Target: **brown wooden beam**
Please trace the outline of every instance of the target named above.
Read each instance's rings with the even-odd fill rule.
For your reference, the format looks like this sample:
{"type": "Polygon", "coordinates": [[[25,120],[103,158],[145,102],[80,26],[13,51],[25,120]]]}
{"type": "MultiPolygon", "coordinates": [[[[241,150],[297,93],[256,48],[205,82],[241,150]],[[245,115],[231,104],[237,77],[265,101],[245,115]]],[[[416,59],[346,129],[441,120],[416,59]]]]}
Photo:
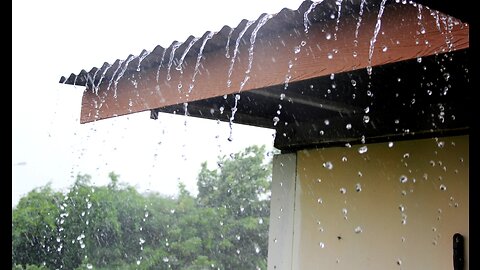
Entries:
{"type": "MultiPolygon", "coordinates": [[[[375,42],[371,62],[369,56],[374,30],[377,23],[378,10],[365,11],[356,39],[357,16],[344,16],[340,19],[336,33],[336,20],[330,19],[312,25],[305,34],[302,21],[297,27],[270,34],[262,29],[270,29],[275,26],[266,24],[260,31],[254,44],[251,71],[246,73],[249,63],[250,35],[245,35],[240,43],[231,76],[228,76],[232,58],[225,57],[225,47],[204,54],[199,69],[195,70],[197,56],[184,58],[182,71],[176,70],[177,58],[167,72],[168,60],[164,62],[158,73],[158,66],[122,77],[116,81],[104,81],[96,89],[86,89],[82,99],[81,124],[102,119],[178,104],[252,90],[285,83],[288,76],[290,83],[337,73],[375,66],[462,49],[469,47],[469,26],[443,14],[437,14],[426,8],[421,9],[422,20],[418,19],[419,9],[411,5],[391,4],[386,7],[381,22],[381,27],[375,42]],[[226,86],[229,79],[232,83],[230,87],[226,86]],[[190,83],[195,87],[189,91],[190,83]],[[172,78],[167,80],[167,74],[172,78]]],[[[120,75],[123,66],[112,66],[109,71],[120,75]]],[[[231,40],[229,51],[233,57],[235,40],[231,40]]],[[[169,58],[170,48],[165,54],[165,60],[169,58]]],[[[253,24],[248,34],[257,25],[253,24]]]]}

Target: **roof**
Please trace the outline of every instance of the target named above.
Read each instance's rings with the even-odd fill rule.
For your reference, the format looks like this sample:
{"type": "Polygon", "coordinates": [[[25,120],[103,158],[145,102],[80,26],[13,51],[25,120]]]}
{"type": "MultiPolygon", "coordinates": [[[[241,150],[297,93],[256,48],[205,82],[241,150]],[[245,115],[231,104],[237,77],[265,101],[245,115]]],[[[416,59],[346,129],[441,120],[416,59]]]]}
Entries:
{"type": "Polygon", "coordinates": [[[456,18],[420,4],[389,1],[342,1],[327,0],[316,2],[304,1],[297,10],[284,9],[276,14],[261,14],[256,21],[243,20],[234,28],[225,25],[219,32],[207,32],[201,37],[190,36],[185,42],[174,41],[167,49],[157,45],[152,51],[143,50],[138,54],[80,72],[60,79],[60,83],[87,86],[82,101],[81,124],[150,109],[152,119],[160,112],[188,114],[194,116],[277,129],[276,146],[285,149],[301,148],[306,144],[317,144],[355,142],[366,138],[386,138],[403,134],[469,130],[465,109],[460,105],[468,99],[469,82],[468,67],[469,25],[456,18]],[[440,109],[445,117],[438,119],[440,109]]]}

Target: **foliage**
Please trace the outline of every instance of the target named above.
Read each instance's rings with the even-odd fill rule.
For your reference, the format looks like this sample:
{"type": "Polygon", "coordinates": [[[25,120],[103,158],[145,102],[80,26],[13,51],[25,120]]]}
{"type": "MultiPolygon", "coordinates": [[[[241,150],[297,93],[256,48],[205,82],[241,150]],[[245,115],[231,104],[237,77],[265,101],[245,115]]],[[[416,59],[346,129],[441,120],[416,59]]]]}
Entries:
{"type": "Polygon", "coordinates": [[[197,178],[198,196],[192,196],[181,182],[177,198],[167,197],[155,193],[141,194],[134,188],[119,182],[119,176],[113,172],[109,173],[110,183],[106,186],[93,186],[89,175],[79,175],[67,193],[53,191],[49,185],[35,189],[22,198],[12,212],[12,269],[24,270],[55,269],[258,269],[266,269],[269,206],[270,162],[265,161],[265,147],[251,146],[236,154],[218,158],[218,169],[212,170],[208,168],[207,163],[203,163],[197,178]]]}

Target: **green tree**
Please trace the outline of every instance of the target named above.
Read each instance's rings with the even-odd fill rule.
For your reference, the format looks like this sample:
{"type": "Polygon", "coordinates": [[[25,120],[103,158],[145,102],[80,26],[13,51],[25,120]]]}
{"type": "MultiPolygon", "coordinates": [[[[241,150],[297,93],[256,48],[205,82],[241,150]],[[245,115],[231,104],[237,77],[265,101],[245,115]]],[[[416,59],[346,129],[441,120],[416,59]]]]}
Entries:
{"type": "Polygon", "coordinates": [[[269,201],[268,191],[270,186],[271,162],[265,162],[265,146],[250,146],[244,150],[229,157],[225,156],[218,158],[219,169],[209,170],[206,163],[202,164],[197,183],[199,192],[197,200],[200,207],[213,210],[219,220],[220,227],[213,224],[212,228],[216,234],[214,242],[218,244],[211,249],[209,258],[215,260],[221,269],[246,269],[265,268],[268,245],[268,233],[269,201]]]}
{"type": "Polygon", "coordinates": [[[12,211],[12,269],[120,269],[251,269],[266,269],[269,206],[270,162],[265,160],[265,147],[252,146],[228,157],[224,156],[218,159],[219,169],[209,170],[206,163],[202,164],[197,180],[198,196],[190,194],[183,183],[179,184],[178,197],[166,197],[156,193],[140,194],[135,188],[120,182],[120,176],[112,171],[109,175],[110,183],[105,186],[93,186],[89,175],[79,175],[66,193],[54,192],[49,185],[30,191],[12,211]]]}
{"type": "Polygon", "coordinates": [[[19,202],[12,212],[12,263],[32,268],[32,265],[40,265],[44,264],[51,265],[58,265],[57,258],[55,255],[59,246],[57,239],[57,233],[58,219],[60,212],[60,205],[63,195],[59,192],[53,191],[49,184],[43,187],[37,188],[29,192],[25,197],[21,198],[19,202]]]}

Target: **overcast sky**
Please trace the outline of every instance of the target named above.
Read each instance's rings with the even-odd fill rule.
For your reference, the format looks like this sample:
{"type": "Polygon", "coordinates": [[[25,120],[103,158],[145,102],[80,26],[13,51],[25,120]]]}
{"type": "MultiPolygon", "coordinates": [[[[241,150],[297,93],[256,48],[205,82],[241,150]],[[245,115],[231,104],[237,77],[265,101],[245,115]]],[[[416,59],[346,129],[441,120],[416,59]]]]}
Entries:
{"type": "Polygon", "coordinates": [[[130,115],[79,125],[81,97],[84,88],[58,84],[60,77],[101,66],[105,62],[113,63],[117,59],[125,59],[130,54],[139,55],[143,48],[151,52],[157,44],[167,48],[174,40],[185,41],[189,35],[200,37],[207,31],[219,31],[225,24],[235,28],[242,19],[256,20],[262,13],[276,13],[285,7],[297,9],[302,0],[250,0],[234,1],[228,0],[138,1],[52,0],[45,1],[17,0],[12,2],[12,193],[12,207],[24,195],[34,188],[50,183],[55,189],[64,189],[72,185],[75,176],[79,173],[92,175],[93,184],[102,185],[108,183],[108,172],[114,171],[120,175],[120,181],[129,183],[143,190],[159,191],[164,194],[175,194],[179,181],[183,181],[191,192],[195,192],[196,184],[195,179],[202,161],[208,160],[213,167],[217,156],[236,152],[252,144],[265,144],[270,148],[273,144],[273,131],[237,125],[233,126],[233,142],[228,142],[229,128],[227,123],[218,124],[214,121],[162,114],[158,121],[150,120],[148,112],[130,115]]]}

